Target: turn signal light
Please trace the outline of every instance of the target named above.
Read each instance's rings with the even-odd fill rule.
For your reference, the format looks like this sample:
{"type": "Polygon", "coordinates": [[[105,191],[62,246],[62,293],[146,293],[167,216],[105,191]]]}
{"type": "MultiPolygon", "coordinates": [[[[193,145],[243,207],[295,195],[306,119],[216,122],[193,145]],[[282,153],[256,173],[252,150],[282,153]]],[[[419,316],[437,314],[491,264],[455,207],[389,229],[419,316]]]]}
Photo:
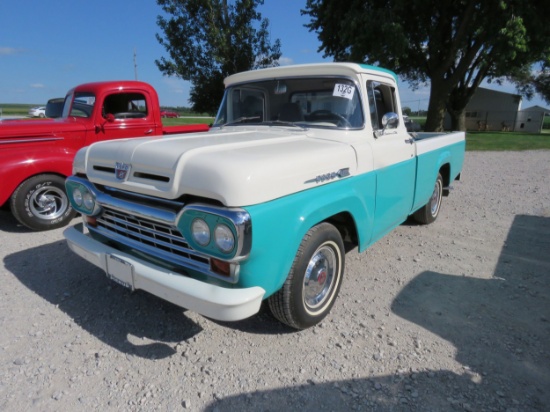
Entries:
{"type": "Polygon", "coordinates": [[[223,261],[213,258],[211,258],[210,263],[211,268],[212,272],[213,272],[222,276],[229,277],[230,275],[230,263],[225,261],[223,261]]]}
{"type": "Polygon", "coordinates": [[[94,217],[89,216],[85,215],[84,218],[89,226],[96,227],[97,227],[97,219],[94,217]]]}

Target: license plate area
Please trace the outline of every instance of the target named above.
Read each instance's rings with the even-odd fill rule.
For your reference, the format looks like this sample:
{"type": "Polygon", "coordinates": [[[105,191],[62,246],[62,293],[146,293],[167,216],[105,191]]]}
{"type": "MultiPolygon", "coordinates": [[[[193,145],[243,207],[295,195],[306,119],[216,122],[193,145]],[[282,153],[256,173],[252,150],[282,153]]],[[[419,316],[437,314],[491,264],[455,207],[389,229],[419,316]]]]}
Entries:
{"type": "Polygon", "coordinates": [[[134,269],[132,264],[112,255],[107,255],[107,269],[106,273],[108,278],[119,284],[124,287],[134,290],[134,269]]]}

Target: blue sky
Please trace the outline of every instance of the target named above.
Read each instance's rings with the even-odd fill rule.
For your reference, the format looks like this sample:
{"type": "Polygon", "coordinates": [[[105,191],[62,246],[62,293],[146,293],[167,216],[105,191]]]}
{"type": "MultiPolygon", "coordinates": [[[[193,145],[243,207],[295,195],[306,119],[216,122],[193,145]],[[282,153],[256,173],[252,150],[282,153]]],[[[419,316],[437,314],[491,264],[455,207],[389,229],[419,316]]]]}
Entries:
{"type": "MultiPolygon", "coordinates": [[[[155,34],[161,32],[155,20],[162,11],[155,0],[96,0],[92,1],[76,0],[29,0],[24,3],[4,0],[0,8],[0,103],[30,103],[43,104],[50,98],[64,96],[69,89],[81,83],[104,80],[135,79],[134,49],[137,57],[137,79],[151,83],[158,91],[161,105],[170,106],[190,106],[188,101],[190,84],[177,78],[163,76],[153,61],[163,56],[168,57],[166,51],[156,40],[155,34]]],[[[322,54],[316,52],[320,44],[315,34],[308,31],[303,25],[309,21],[307,16],[301,16],[300,9],[305,7],[306,0],[265,0],[265,4],[258,10],[269,20],[273,39],[280,38],[282,45],[282,64],[323,62],[322,54]]],[[[429,92],[426,88],[413,92],[403,82],[400,89],[402,104],[415,110],[427,108],[429,92]]],[[[539,99],[523,100],[522,108],[536,104],[547,106],[539,99]]],[[[502,88],[488,86],[502,91],[515,92],[512,86],[502,88]]]]}

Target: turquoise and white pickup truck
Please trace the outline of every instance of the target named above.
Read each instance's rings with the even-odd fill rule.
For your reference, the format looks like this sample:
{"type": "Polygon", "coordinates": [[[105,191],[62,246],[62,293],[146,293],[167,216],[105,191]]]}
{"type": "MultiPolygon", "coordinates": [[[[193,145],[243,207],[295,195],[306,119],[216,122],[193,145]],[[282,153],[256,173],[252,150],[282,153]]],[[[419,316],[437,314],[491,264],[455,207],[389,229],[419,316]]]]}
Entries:
{"type": "Polygon", "coordinates": [[[220,321],[236,321],[256,314],[266,298],[274,317],[298,330],[320,323],[332,308],[343,281],[346,249],[356,246],[363,251],[412,215],[420,223],[431,223],[439,216],[442,197],[448,194],[451,183],[460,177],[464,159],[465,133],[408,134],[402,118],[396,75],[382,68],[350,63],[327,63],[273,68],[236,74],[225,79],[225,94],[211,131],[204,133],[99,142],[79,151],[74,159],[73,174],[65,183],[73,207],[83,215],[83,222],[64,230],[69,247],[78,255],[102,269],[110,279],[133,290],[141,289],[175,304],[220,321]]]}

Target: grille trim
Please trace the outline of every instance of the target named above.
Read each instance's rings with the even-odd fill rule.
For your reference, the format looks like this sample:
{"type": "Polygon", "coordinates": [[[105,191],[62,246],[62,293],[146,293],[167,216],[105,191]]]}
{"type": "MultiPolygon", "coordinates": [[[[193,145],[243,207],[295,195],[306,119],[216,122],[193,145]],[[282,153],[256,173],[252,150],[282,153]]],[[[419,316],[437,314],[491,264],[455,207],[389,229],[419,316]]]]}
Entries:
{"type": "Polygon", "coordinates": [[[97,217],[97,227],[89,227],[89,230],[94,231],[106,237],[129,246],[154,258],[160,258],[178,266],[186,267],[210,274],[210,259],[190,248],[186,240],[176,227],[167,223],[163,223],[137,216],[103,205],[103,213],[97,217]]]}

